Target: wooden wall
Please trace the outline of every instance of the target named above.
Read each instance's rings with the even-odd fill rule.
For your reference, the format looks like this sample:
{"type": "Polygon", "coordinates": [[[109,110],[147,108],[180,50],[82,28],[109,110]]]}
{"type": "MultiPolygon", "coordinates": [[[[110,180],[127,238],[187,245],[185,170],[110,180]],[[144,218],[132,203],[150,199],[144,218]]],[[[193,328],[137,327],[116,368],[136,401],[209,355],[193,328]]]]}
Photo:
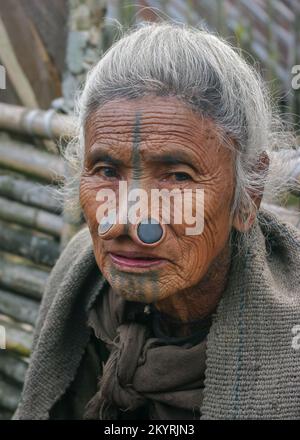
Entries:
{"type": "Polygon", "coordinates": [[[7,89],[5,94],[1,94],[1,101],[13,104],[20,104],[30,107],[49,108],[52,100],[62,95],[61,82],[64,69],[67,37],[68,0],[27,0],[23,1],[17,0],[0,0],[0,37],[1,41],[0,48],[0,63],[4,65],[8,71],[7,80],[7,89]],[[21,77],[27,81],[27,90],[21,89],[21,77]]]}

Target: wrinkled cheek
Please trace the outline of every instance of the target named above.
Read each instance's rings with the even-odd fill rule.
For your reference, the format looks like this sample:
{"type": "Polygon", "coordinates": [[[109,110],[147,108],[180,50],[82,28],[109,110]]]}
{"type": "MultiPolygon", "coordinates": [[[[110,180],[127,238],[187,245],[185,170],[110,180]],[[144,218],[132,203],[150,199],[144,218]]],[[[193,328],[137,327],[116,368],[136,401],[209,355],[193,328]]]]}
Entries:
{"type": "Polygon", "coordinates": [[[204,229],[202,234],[202,238],[206,245],[208,254],[212,258],[216,256],[223,248],[228,238],[230,230],[231,224],[230,218],[231,194],[230,192],[218,192],[217,190],[218,186],[214,187],[210,191],[206,191],[206,200],[204,212],[204,229]]]}
{"type": "Polygon", "coordinates": [[[93,243],[94,253],[99,268],[105,275],[107,264],[105,254],[103,246],[103,240],[99,237],[98,233],[97,210],[99,204],[96,199],[97,190],[89,185],[82,183],[80,187],[80,201],[83,212],[88,226],[90,231],[93,243]]]}
{"type": "Polygon", "coordinates": [[[98,237],[93,237],[93,240],[94,254],[99,268],[103,273],[107,271],[110,267],[108,263],[107,258],[108,258],[104,251],[103,244],[103,240],[102,240],[97,236],[98,237]]]}
{"type": "Polygon", "coordinates": [[[99,204],[96,199],[97,190],[84,183],[80,184],[80,202],[85,218],[90,229],[91,233],[97,232],[97,220],[96,216],[97,210],[99,204]]]}
{"type": "Polygon", "coordinates": [[[176,243],[179,250],[177,254],[179,258],[176,267],[176,272],[177,282],[180,278],[181,287],[187,287],[199,283],[205,276],[214,260],[222,250],[226,243],[229,237],[230,226],[229,215],[226,208],[220,211],[214,207],[210,206],[211,209],[207,209],[204,213],[204,227],[201,233],[193,236],[185,234],[185,229],[187,225],[174,225],[173,228],[177,239],[176,243]]]}
{"type": "Polygon", "coordinates": [[[186,238],[184,245],[182,247],[182,276],[186,278],[192,284],[199,281],[206,271],[209,264],[210,259],[209,250],[209,243],[203,232],[201,235],[196,237],[190,238],[186,238]]]}

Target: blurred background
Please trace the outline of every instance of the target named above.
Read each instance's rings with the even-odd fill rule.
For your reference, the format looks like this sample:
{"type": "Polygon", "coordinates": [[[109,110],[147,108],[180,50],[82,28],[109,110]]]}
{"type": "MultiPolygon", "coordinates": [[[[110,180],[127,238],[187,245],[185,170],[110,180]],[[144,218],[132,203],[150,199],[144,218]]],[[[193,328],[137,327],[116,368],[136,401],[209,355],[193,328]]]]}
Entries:
{"type": "MultiPolygon", "coordinates": [[[[74,133],[74,94],[83,82],[87,72],[120,35],[120,26],[129,27],[142,21],[171,20],[203,27],[219,34],[244,51],[245,56],[261,73],[267,82],[286,122],[298,132],[300,127],[300,0],[152,0],[126,1],[110,0],[0,0],[0,67],[0,106],[0,327],[5,328],[7,349],[0,349],[0,419],[10,419],[17,405],[30,355],[33,331],[46,280],[62,249],[81,225],[80,215],[75,217],[70,216],[63,200],[57,197],[56,190],[68,172],[58,149],[58,142],[63,148],[74,133]]],[[[284,219],[300,228],[300,192],[286,194],[284,201],[266,201],[269,207],[284,219]]],[[[300,155],[296,148],[290,152],[290,177],[300,181],[300,155]]]]}

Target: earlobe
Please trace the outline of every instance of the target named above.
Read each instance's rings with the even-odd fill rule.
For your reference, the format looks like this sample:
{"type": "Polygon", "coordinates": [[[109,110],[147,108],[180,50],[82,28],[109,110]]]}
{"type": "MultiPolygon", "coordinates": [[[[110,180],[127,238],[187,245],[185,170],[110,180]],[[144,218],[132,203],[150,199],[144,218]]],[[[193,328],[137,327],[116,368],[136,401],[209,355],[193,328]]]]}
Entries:
{"type": "Polygon", "coordinates": [[[256,209],[252,208],[251,213],[241,212],[240,211],[236,214],[235,215],[233,219],[233,226],[237,231],[242,232],[247,232],[252,226],[255,220],[256,214],[256,209]]]}
{"type": "MultiPolygon", "coordinates": [[[[252,226],[255,220],[257,211],[258,211],[260,206],[264,189],[264,185],[254,191],[248,189],[248,194],[250,197],[252,202],[250,207],[246,210],[242,208],[234,215],[233,222],[233,227],[240,232],[247,232],[252,226]]],[[[262,173],[265,177],[268,172],[269,166],[269,156],[264,150],[260,155],[256,165],[256,172],[262,173]]]]}

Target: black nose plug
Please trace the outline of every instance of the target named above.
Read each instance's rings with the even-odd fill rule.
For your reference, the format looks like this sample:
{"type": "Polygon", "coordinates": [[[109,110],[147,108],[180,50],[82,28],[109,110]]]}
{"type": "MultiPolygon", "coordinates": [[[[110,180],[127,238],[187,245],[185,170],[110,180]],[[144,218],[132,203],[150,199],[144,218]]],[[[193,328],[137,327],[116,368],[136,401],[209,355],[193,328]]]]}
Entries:
{"type": "Polygon", "coordinates": [[[157,243],[162,238],[163,234],[163,228],[160,223],[156,220],[152,219],[146,219],[148,220],[143,220],[138,226],[137,231],[137,235],[139,239],[140,240],[144,243],[146,244],[150,244],[157,243]]]}

